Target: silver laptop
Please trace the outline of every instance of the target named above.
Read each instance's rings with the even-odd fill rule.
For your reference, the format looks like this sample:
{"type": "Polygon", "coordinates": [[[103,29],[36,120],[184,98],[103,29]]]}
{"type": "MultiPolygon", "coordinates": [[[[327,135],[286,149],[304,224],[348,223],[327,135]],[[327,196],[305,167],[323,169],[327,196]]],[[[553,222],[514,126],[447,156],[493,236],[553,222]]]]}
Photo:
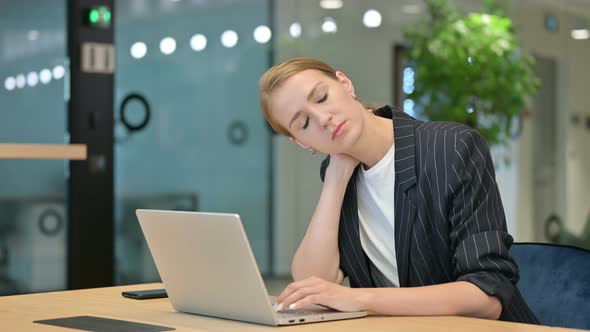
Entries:
{"type": "Polygon", "coordinates": [[[141,227],[161,278],[174,309],[180,312],[217,317],[269,325],[288,325],[354,318],[366,316],[367,312],[341,312],[317,306],[292,310],[283,310],[276,312],[264,284],[238,214],[233,214],[146,210],[141,209],[136,211],[141,227]]]}

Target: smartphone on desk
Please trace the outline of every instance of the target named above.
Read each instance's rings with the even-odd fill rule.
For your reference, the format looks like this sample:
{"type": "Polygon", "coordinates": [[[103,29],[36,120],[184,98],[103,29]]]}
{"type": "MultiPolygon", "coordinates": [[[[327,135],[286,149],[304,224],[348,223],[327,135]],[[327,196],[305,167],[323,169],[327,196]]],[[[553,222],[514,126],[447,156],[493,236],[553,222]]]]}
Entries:
{"type": "Polygon", "coordinates": [[[151,290],[126,291],[122,292],[122,296],[127,298],[136,299],[145,299],[162,298],[167,297],[167,294],[165,289],[153,289],[151,290]]]}

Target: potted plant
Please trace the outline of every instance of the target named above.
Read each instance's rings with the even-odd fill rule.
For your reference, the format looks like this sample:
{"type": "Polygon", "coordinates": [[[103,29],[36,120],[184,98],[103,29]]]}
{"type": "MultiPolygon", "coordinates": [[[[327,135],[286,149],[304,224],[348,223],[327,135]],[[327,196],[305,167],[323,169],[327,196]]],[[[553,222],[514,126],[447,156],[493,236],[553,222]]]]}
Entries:
{"type": "Polygon", "coordinates": [[[534,59],[530,56],[523,54],[515,37],[511,20],[505,16],[495,1],[486,0],[487,13],[462,14],[445,0],[425,0],[429,15],[426,20],[408,28],[404,34],[410,45],[409,60],[415,71],[414,91],[408,95],[430,120],[454,121],[467,124],[480,131],[490,145],[505,143],[509,137],[513,118],[524,111],[527,97],[535,93],[540,83],[534,74],[534,59]]]}

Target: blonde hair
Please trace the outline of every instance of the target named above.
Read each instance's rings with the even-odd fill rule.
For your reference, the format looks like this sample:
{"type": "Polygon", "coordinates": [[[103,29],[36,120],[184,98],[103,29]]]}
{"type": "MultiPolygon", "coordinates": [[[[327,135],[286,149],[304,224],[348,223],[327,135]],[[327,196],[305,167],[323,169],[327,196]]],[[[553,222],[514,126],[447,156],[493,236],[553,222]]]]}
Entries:
{"type": "MultiPolygon", "coordinates": [[[[287,129],[280,125],[271,115],[270,98],[272,92],[282,84],[286,80],[292,76],[306,70],[317,70],[323,73],[328,77],[337,81],[336,70],[326,63],[316,59],[310,58],[293,58],[280,63],[272,67],[264,73],[259,82],[260,92],[260,103],[262,111],[267,121],[275,131],[283,135],[290,137],[292,136],[287,129]]],[[[373,108],[376,106],[371,104],[360,102],[365,108],[373,108]]]]}

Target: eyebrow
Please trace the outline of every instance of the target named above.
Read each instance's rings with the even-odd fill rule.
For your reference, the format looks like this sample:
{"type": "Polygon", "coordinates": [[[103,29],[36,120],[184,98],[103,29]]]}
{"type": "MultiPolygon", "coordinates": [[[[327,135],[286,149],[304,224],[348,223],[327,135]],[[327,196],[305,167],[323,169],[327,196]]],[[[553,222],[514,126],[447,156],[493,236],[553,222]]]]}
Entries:
{"type": "MultiPolygon", "coordinates": [[[[307,101],[310,101],[316,92],[318,88],[323,82],[319,81],[321,82],[316,83],[315,85],[310,92],[307,97],[307,101]]],[[[298,110],[300,111],[297,111],[290,121],[288,126],[289,130],[291,126],[294,121],[301,115],[302,111],[303,110],[298,110]]]]}

